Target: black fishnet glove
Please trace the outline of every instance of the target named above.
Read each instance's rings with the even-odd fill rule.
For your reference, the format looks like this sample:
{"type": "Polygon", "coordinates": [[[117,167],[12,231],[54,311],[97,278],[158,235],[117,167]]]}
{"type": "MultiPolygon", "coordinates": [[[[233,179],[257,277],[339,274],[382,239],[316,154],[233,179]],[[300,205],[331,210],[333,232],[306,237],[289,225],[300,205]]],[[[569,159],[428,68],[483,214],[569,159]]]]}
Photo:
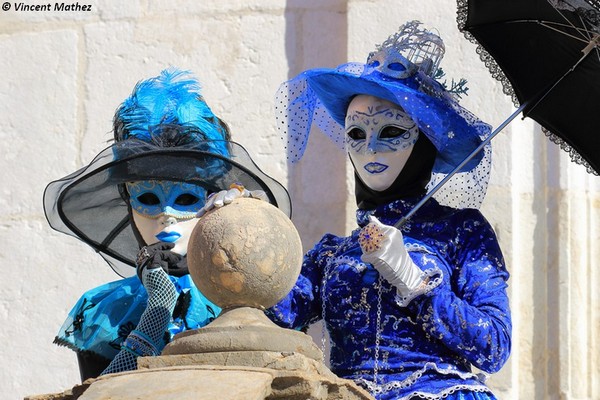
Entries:
{"type": "Polygon", "coordinates": [[[137,359],[141,356],[155,356],[160,354],[166,343],[165,336],[177,299],[177,290],[165,271],[158,266],[153,268],[141,268],[141,280],[148,293],[148,302],[138,324],[121,345],[121,350],[102,373],[102,375],[113,373],[133,370],[137,369],[137,359]]]}
{"type": "Polygon", "coordinates": [[[169,273],[169,270],[176,270],[178,263],[182,260],[182,256],[169,250],[174,247],[174,243],[159,242],[154,244],[142,247],[138,254],[136,262],[136,268],[138,277],[142,280],[142,273],[144,269],[151,269],[162,268],[165,272],[169,273]]]}

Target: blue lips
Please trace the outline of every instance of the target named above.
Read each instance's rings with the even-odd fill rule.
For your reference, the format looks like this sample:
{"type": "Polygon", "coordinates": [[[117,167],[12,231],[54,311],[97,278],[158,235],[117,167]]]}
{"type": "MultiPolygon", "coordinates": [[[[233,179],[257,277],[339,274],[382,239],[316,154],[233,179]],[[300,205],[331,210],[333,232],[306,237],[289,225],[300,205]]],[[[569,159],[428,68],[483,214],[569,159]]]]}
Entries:
{"type": "Polygon", "coordinates": [[[182,235],[176,232],[161,232],[155,236],[158,239],[163,242],[173,243],[174,242],[178,240],[181,236],[182,235]]]}
{"type": "Polygon", "coordinates": [[[380,173],[386,170],[388,167],[387,165],[376,162],[372,162],[365,165],[364,168],[367,172],[375,174],[380,173]]]}

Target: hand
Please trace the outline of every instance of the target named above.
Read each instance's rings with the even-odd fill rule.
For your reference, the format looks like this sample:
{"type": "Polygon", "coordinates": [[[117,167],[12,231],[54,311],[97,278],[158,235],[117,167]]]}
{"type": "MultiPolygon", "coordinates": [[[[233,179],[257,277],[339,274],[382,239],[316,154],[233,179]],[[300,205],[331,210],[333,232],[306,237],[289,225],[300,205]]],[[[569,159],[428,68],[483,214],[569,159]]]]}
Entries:
{"type": "Polygon", "coordinates": [[[218,208],[231,203],[234,199],[242,197],[253,198],[267,201],[268,199],[266,193],[260,190],[250,191],[240,185],[232,184],[229,190],[224,190],[211,194],[208,198],[206,203],[203,208],[199,210],[195,217],[199,218],[214,208],[218,208]]]}
{"type": "Polygon", "coordinates": [[[182,256],[169,250],[174,247],[174,243],[158,242],[157,243],[147,246],[141,248],[138,254],[136,262],[136,268],[138,277],[142,280],[142,274],[145,269],[151,270],[152,269],[161,268],[168,273],[170,269],[175,269],[178,263],[182,260],[182,256]]]}
{"type": "Polygon", "coordinates": [[[359,235],[359,243],[363,252],[361,259],[366,263],[372,264],[382,276],[386,280],[395,287],[402,296],[406,296],[415,290],[424,282],[422,270],[414,264],[405,247],[401,231],[394,227],[383,224],[373,216],[370,216],[370,223],[362,229],[359,235]]]}

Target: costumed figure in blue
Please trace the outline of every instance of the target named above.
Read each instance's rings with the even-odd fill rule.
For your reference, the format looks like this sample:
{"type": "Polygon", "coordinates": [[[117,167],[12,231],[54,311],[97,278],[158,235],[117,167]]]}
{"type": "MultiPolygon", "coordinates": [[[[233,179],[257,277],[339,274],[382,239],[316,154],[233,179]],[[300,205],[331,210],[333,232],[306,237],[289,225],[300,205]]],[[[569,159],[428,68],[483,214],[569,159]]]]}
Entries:
{"type": "Polygon", "coordinates": [[[156,77],[139,82],[131,94],[116,111],[113,123],[114,144],[103,151],[87,166],[66,177],[49,184],[44,193],[44,207],[48,221],[54,229],[81,239],[99,253],[123,279],[100,286],[85,293],[72,309],[55,339],[55,343],[66,346],[77,352],[82,380],[103,374],[137,369],[137,357],[158,355],[174,335],[185,330],[203,327],[222,311],[199,292],[188,273],[186,257],[188,241],[196,222],[196,215],[209,198],[218,204],[229,201],[232,193],[242,193],[267,200],[289,215],[291,211],[289,197],[285,189],[259,169],[240,145],[231,141],[227,125],[213,114],[201,95],[199,82],[188,72],[169,67],[156,77]]]}
{"type": "Polygon", "coordinates": [[[485,193],[490,170],[491,152],[489,146],[469,163],[405,222],[398,223],[430,190],[469,155],[492,130],[457,102],[465,91],[464,80],[440,83],[443,76],[439,66],[445,47],[438,35],[422,28],[418,21],[408,23],[370,54],[366,63],[348,63],[333,69],[311,69],[280,86],[276,102],[277,125],[288,140],[288,152],[292,162],[300,159],[308,141],[311,124],[316,123],[321,130],[347,151],[354,169],[358,228],[347,238],[327,233],[305,257],[300,277],[290,295],[267,312],[281,326],[301,329],[322,319],[330,337],[332,371],[365,387],[378,399],[493,399],[494,395],[485,384],[483,374],[472,372],[472,365],[487,373],[497,372],[508,359],[511,347],[511,318],[506,290],[509,277],[494,230],[477,209],[485,193]]]}

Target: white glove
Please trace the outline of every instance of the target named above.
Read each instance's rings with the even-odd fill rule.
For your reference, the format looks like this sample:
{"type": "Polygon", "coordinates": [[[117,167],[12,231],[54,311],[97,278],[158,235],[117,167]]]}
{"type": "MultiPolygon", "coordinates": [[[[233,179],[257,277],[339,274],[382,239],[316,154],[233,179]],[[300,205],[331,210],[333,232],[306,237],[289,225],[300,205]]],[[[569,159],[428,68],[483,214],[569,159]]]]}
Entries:
{"type": "Polygon", "coordinates": [[[196,216],[198,218],[215,208],[219,208],[230,203],[235,199],[241,197],[254,198],[267,201],[268,198],[265,192],[260,190],[250,191],[240,185],[232,184],[230,190],[224,190],[211,194],[207,200],[206,204],[199,210],[196,216]]]}
{"type": "Polygon", "coordinates": [[[422,270],[414,264],[405,247],[401,231],[394,227],[382,224],[379,220],[370,215],[370,223],[362,229],[359,235],[359,241],[363,254],[361,258],[363,262],[372,264],[382,276],[386,280],[395,287],[400,295],[405,297],[417,289],[424,281],[424,274],[422,270]]]}

